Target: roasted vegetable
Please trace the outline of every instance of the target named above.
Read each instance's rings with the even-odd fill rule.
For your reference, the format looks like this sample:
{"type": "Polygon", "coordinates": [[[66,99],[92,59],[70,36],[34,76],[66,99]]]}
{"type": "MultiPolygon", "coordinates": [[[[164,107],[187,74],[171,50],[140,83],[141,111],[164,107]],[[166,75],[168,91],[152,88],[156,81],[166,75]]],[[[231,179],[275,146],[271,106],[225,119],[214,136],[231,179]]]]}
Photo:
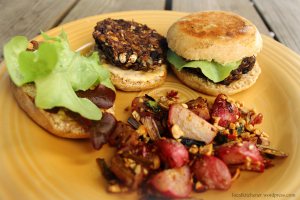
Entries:
{"type": "Polygon", "coordinates": [[[264,170],[264,160],[256,146],[253,143],[246,141],[242,142],[237,142],[227,143],[219,147],[215,150],[215,155],[225,162],[228,165],[240,165],[240,168],[244,170],[263,172],[264,170]]]}
{"type": "Polygon", "coordinates": [[[180,143],[175,140],[171,139],[161,139],[155,142],[158,149],[158,153],[161,159],[168,167],[173,168],[177,168],[182,166],[188,163],[189,161],[189,156],[188,152],[183,144],[180,143]]]}
{"type": "Polygon", "coordinates": [[[155,117],[159,117],[159,113],[161,110],[161,108],[156,101],[152,97],[148,96],[141,96],[143,97],[138,97],[134,98],[131,105],[132,111],[132,112],[136,111],[140,116],[140,117],[149,116],[155,117]]]}
{"type": "Polygon", "coordinates": [[[111,181],[115,181],[117,178],[116,177],[110,169],[103,158],[97,158],[96,161],[98,164],[101,170],[103,176],[106,180],[110,182],[111,181]]]}
{"type": "Polygon", "coordinates": [[[218,125],[224,127],[228,127],[230,123],[235,122],[237,121],[240,115],[239,109],[232,103],[227,100],[228,98],[227,96],[223,94],[219,94],[215,100],[212,107],[211,115],[213,119],[218,120],[218,125]]]}
{"type": "Polygon", "coordinates": [[[234,181],[239,177],[241,170],[261,172],[273,165],[271,158],[285,158],[288,154],[269,148],[269,134],[253,126],[262,122],[263,117],[261,113],[257,113],[252,109],[245,108],[242,103],[235,102],[224,94],[219,94],[211,108],[206,101],[200,97],[186,103],[180,103],[176,90],[157,100],[147,95],[135,98],[132,103],[132,115],[128,122],[136,129],[122,122],[118,122],[114,131],[109,137],[109,143],[118,148],[116,155],[112,159],[111,165],[108,171],[106,164],[101,163],[109,183],[108,192],[124,192],[141,188],[145,199],[188,198],[193,188],[194,192],[203,192],[210,189],[225,190],[229,189],[234,181]]]}
{"type": "Polygon", "coordinates": [[[127,121],[133,128],[138,129],[139,128],[141,124],[134,118],[133,117],[129,117],[127,121]]]}
{"type": "Polygon", "coordinates": [[[188,109],[195,113],[197,115],[208,121],[211,117],[210,116],[210,112],[209,110],[207,101],[203,98],[201,97],[197,97],[199,98],[190,101],[186,103],[188,107],[188,109]]]}
{"type": "Polygon", "coordinates": [[[141,165],[135,165],[131,167],[129,162],[127,158],[122,158],[120,155],[116,154],[112,159],[110,169],[121,182],[123,184],[127,186],[132,189],[137,189],[140,184],[142,183],[144,176],[143,169],[141,165]]]}
{"type": "Polygon", "coordinates": [[[171,126],[171,131],[174,138],[180,138],[180,137],[193,139],[198,141],[202,141],[206,143],[210,143],[214,138],[216,136],[217,130],[214,126],[188,109],[184,107],[180,104],[173,104],[170,108],[168,121],[170,128],[171,126]]]}
{"type": "Polygon", "coordinates": [[[173,198],[184,198],[189,196],[192,190],[191,176],[189,167],[187,166],[183,166],[183,167],[164,170],[155,175],[150,179],[149,183],[159,192],[165,196],[173,198]]]}
{"type": "Polygon", "coordinates": [[[192,167],[192,170],[197,180],[204,184],[204,186],[208,189],[218,189],[225,190],[230,188],[231,184],[231,175],[228,168],[224,162],[218,158],[213,156],[208,156],[204,155],[199,158],[197,158],[192,167]]]}
{"type": "Polygon", "coordinates": [[[285,158],[289,156],[284,152],[279,150],[273,149],[269,147],[261,145],[256,145],[259,151],[267,156],[271,158],[285,158]]]}
{"type": "Polygon", "coordinates": [[[138,146],[124,148],[119,151],[118,150],[118,154],[125,158],[131,159],[133,161],[137,164],[141,164],[145,169],[150,170],[155,170],[159,168],[160,166],[160,159],[158,155],[157,154],[157,150],[156,146],[147,144],[141,142],[138,146]]]}
{"type": "Polygon", "coordinates": [[[112,146],[116,146],[117,148],[121,148],[125,146],[134,146],[138,144],[139,142],[138,138],[139,136],[137,132],[129,125],[123,122],[119,122],[121,121],[117,122],[116,128],[114,130],[110,135],[108,139],[109,144],[112,146]]]}
{"type": "Polygon", "coordinates": [[[132,110],[132,116],[135,120],[144,124],[141,120],[145,120],[145,118],[147,118],[145,124],[147,124],[146,127],[151,129],[152,130],[157,129],[160,135],[167,131],[167,117],[168,115],[167,110],[163,109],[153,98],[147,95],[146,95],[142,97],[137,97],[133,99],[131,106],[132,110]]]}
{"type": "Polygon", "coordinates": [[[156,123],[152,117],[150,116],[146,116],[141,118],[141,121],[145,127],[149,136],[151,140],[156,140],[160,138],[160,136],[158,128],[156,123]]]}

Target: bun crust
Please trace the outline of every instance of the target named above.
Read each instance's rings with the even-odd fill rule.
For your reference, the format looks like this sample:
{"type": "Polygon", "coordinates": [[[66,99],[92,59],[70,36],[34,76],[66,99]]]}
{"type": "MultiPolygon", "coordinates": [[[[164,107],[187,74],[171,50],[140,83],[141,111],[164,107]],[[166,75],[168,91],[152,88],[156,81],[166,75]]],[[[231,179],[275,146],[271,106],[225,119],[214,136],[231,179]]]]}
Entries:
{"type": "Polygon", "coordinates": [[[256,27],[248,20],[234,13],[222,11],[205,11],[207,12],[202,12],[191,14],[180,19],[171,26],[167,34],[167,40],[169,48],[171,49],[179,55],[189,60],[206,60],[210,61],[213,60],[219,63],[223,64],[240,60],[245,57],[249,57],[257,54],[262,49],[262,39],[256,27]]]}
{"type": "Polygon", "coordinates": [[[105,64],[105,65],[109,70],[111,73],[111,80],[115,87],[121,90],[126,91],[140,91],[154,88],[159,86],[163,84],[166,78],[167,74],[167,67],[166,65],[162,65],[162,66],[153,71],[148,71],[146,72],[142,71],[128,70],[124,70],[118,67],[109,64],[105,64]]]}
{"type": "Polygon", "coordinates": [[[227,86],[226,85],[218,84],[209,81],[199,77],[197,75],[184,70],[178,71],[175,67],[171,66],[172,70],[181,81],[188,86],[199,92],[201,92],[209,95],[216,96],[221,93],[228,95],[232,95],[247,89],[253,85],[255,83],[259,76],[261,72],[261,68],[259,67],[258,62],[256,62],[252,70],[247,73],[248,74],[243,74],[241,78],[240,79],[233,82],[227,86]]]}
{"type": "Polygon", "coordinates": [[[82,125],[70,117],[66,115],[62,112],[54,113],[48,112],[42,109],[36,107],[33,100],[35,95],[35,86],[32,84],[28,84],[21,87],[17,87],[11,80],[11,89],[16,100],[18,104],[25,112],[30,118],[40,126],[49,132],[57,136],[65,138],[71,138],[75,139],[84,138],[88,138],[89,134],[82,125]]]}

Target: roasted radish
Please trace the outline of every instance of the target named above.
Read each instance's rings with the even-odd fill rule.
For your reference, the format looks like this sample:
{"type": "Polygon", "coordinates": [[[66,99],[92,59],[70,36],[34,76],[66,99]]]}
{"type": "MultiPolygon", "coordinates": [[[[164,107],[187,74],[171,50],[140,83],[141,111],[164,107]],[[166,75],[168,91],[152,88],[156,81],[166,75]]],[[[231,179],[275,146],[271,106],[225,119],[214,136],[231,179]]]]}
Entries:
{"type": "Polygon", "coordinates": [[[192,186],[190,170],[188,166],[182,166],[184,167],[169,169],[160,172],[152,177],[149,182],[153,187],[155,189],[162,194],[167,197],[176,198],[184,198],[188,197],[192,190],[192,186]]]}
{"type": "Polygon", "coordinates": [[[177,168],[182,166],[188,163],[189,161],[189,156],[188,152],[183,144],[172,139],[161,139],[156,142],[156,143],[158,150],[158,151],[160,158],[168,167],[173,168],[177,168]]]}
{"type": "Polygon", "coordinates": [[[228,127],[230,123],[233,123],[237,121],[240,115],[240,113],[237,107],[233,104],[229,102],[227,96],[223,94],[219,94],[215,100],[213,105],[212,108],[211,115],[213,119],[218,120],[218,125],[224,127],[228,127]]]}
{"type": "Polygon", "coordinates": [[[170,128],[171,126],[171,131],[174,138],[180,138],[180,137],[193,139],[198,141],[202,141],[206,143],[210,143],[214,138],[216,136],[217,130],[214,126],[188,109],[184,107],[180,104],[174,104],[170,107],[168,121],[170,128]]]}
{"type": "Polygon", "coordinates": [[[231,184],[231,175],[229,170],[225,163],[221,160],[213,156],[208,156],[204,155],[196,160],[192,166],[192,170],[195,175],[196,179],[202,183],[208,189],[218,189],[225,190],[230,188],[231,184]]]}
{"type": "Polygon", "coordinates": [[[245,141],[241,143],[237,142],[228,143],[221,146],[215,150],[215,154],[228,165],[241,165],[241,169],[245,170],[263,172],[264,170],[264,160],[256,146],[252,143],[247,141],[245,141]]]}

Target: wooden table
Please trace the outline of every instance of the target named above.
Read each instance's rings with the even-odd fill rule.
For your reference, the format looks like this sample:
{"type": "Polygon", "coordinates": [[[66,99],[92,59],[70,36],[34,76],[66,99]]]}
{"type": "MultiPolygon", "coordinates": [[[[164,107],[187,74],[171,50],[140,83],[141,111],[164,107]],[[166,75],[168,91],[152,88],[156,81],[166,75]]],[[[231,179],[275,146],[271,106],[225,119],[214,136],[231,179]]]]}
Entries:
{"type": "Polygon", "coordinates": [[[300,0],[290,0],[286,1],[278,0],[62,0],[0,0],[0,56],[0,61],[3,60],[2,51],[3,53],[3,45],[12,37],[16,35],[24,35],[31,39],[38,34],[41,30],[45,31],[61,24],[85,17],[104,13],[131,10],[170,10],[188,12],[192,12],[204,10],[227,10],[235,12],[249,19],[257,26],[261,33],[272,37],[290,48],[300,54],[300,0]]]}

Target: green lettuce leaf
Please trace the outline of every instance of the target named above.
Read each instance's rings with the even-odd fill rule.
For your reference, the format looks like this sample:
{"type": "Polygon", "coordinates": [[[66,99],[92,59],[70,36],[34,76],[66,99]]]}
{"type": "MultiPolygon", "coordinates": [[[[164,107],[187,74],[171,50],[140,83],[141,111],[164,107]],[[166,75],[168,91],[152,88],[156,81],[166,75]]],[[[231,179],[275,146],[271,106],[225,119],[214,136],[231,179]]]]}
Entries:
{"type": "Polygon", "coordinates": [[[83,56],[78,52],[71,51],[66,34],[63,30],[57,37],[51,37],[43,33],[44,41],[35,52],[27,51],[28,41],[25,37],[17,36],[11,39],[4,47],[4,54],[9,74],[15,84],[21,86],[26,83],[34,82],[36,87],[36,92],[35,103],[37,107],[44,109],[50,109],[56,107],[64,107],[78,113],[87,119],[96,120],[100,120],[102,116],[100,109],[88,99],[78,97],[75,92],[79,90],[86,90],[100,83],[114,90],[113,85],[110,80],[110,74],[107,69],[100,65],[98,53],[94,53],[88,57],[83,56]]]}
{"type": "Polygon", "coordinates": [[[213,61],[210,62],[203,60],[186,62],[188,61],[186,61],[175,53],[173,51],[169,50],[167,54],[167,58],[168,60],[176,69],[180,71],[184,68],[199,68],[206,77],[216,83],[221,81],[223,80],[230,75],[231,71],[238,68],[241,62],[242,61],[238,61],[230,63],[223,65],[213,61]]]}
{"type": "Polygon", "coordinates": [[[23,76],[26,77],[26,82],[31,82],[35,80],[40,77],[48,75],[55,68],[58,58],[57,52],[54,45],[49,43],[43,43],[39,45],[39,49],[38,50],[33,52],[29,51],[23,51],[19,54],[18,61],[20,71],[23,76]]]}
{"type": "Polygon", "coordinates": [[[26,37],[22,36],[17,36],[13,38],[6,44],[5,44],[3,52],[4,52],[4,57],[5,59],[8,72],[12,80],[17,86],[21,86],[25,83],[30,82],[27,77],[26,77],[21,73],[18,62],[18,58],[20,53],[25,51],[26,50],[28,45],[28,41],[26,37]]]}

